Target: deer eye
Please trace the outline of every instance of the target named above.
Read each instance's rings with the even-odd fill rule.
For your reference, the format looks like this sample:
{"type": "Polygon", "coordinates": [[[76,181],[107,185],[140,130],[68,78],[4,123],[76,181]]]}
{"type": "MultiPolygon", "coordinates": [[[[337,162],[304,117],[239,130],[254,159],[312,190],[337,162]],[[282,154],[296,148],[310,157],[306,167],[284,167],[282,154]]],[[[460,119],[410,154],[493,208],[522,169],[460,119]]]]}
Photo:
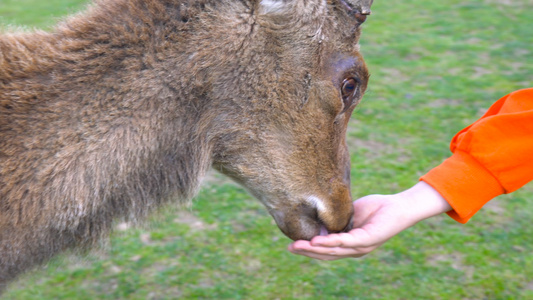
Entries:
{"type": "Polygon", "coordinates": [[[341,88],[341,93],[344,106],[343,112],[347,110],[352,105],[354,100],[357,93],[357,89],[358,85],[357,81],[353,78],[348,78],[343,81],[341,88]]]}

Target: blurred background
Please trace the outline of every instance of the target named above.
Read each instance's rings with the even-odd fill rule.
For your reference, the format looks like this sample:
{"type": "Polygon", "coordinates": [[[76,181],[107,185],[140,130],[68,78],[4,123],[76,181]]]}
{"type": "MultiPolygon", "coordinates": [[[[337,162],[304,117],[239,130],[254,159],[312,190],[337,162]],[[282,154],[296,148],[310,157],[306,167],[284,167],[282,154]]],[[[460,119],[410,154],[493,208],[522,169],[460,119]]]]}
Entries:
{"type": "MultiPolygon", "coordinates": [[[[466,225],[456,223],[446,216],[440,216],[423,222],[397,236],[365,258],[323,262],[290,254],[286,249],[290,241],[278,229],[262,205],[239,187],[220,175],[213,173],[191,207],[182,209],[166,209],[141,229],[126,223],[117,223],[117,230],[100,248],[85,255],[65,255],[53,260],[45,268],[26,275],[11,285],[3,299],[533,299],[533,184],[528,185],[514,194],[499,197],[491,202],[466,225]]],[[[451,0],[433,1],[411,0],[376,0],[372,9],[373,13],[364,25],[361,48],[372,74],[368,91],[352,117],[348,134],[348,140],[352,157],[352,187],[354,199],[369,194],[398,192],[415,184],[420,176],[449,156],[448,143],[455,133],[480,117],[493,102],[512,91],[533,86],[533,2],[529,0],[451,0]]],[[[88,1],[70,0],[0,0],[0,31],[41,29],[48,30],[63,16],[83,10],[88,1]]]]}

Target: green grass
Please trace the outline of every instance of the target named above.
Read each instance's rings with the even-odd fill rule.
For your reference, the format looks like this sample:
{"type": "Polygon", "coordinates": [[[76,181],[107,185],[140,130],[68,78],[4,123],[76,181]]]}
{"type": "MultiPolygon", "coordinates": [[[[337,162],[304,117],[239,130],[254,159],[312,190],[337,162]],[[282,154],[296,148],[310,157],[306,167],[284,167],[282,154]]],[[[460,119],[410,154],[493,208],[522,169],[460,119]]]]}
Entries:
{"type": "Polygon", "coordinates": [[[59,20],[62,16],[82,10],[89,1],[83,0],[48,0],[44,1],[32,0],[0,0],[0,23],[12,25],[16,25],[34,28],[41,28],[48,29],[59,20]]]}
{"type": "MultiPolygon", "coordinates": [[[[513,194],[497,198],[465,225],[461,225],[444,216],[425,221],[395,237],[376,252],[362,259],[322,262],[290,254],[285,250],[289,240],[281,234],[263,207],[239,187],[225,183],[210,184],[203,189],[190,209],[185,212],[164,212],[145,229],[131,229],[116,232],[107,245],[85,256],[65,256],[55,259],[45,268],[27,275],[13,284],[3,296],[7,299],[335,299],[533,299],[533,209],[533,188],[531,184],[513,194]]],[[[395,1],[375,1],[372,15],[364,26],[362,49],[372,74],[369,91],[354,114],[348,133],[352,156],[353,197],[374,193],[394,193],[411,186],[423,174],[449,155],[448,144],[454,133],[478,118],[497,99],[514,90],[533,86],[533,35],[532,2],[528,0],[497,1],[493,0],[395,1]]],[[[0,22],[48,29],[60,15],[82,9],[85,1],[0,0],[0,22]]]]}

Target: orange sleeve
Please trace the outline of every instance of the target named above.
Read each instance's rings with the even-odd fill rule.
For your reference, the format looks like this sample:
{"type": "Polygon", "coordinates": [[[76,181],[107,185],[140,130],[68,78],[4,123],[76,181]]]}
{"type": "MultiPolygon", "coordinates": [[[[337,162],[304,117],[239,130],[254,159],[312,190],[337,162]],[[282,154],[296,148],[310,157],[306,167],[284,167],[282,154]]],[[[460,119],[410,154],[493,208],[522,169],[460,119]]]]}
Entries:
{"type": "Polygon", "coordinates": [[[454,209],[447,213],[458,222],[465,223],[485,204],[496,196],[515,191],[533,179],[533,87],[514,92],[500,99],[492,105],[485,115],[473,124],[457,133],[452,140],[450,147],[453,154],[441,164],[420,178],[437,190],[449,203],[454,209]]]}

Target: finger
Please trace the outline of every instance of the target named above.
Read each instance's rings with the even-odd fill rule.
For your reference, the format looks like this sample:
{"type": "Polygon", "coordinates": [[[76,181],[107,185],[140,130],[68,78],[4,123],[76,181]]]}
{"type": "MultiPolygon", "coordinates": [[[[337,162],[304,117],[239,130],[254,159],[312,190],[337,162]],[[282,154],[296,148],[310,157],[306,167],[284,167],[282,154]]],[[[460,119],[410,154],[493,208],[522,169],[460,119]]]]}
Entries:
{"type": "Polygon", "coordinates": [[[312,246],[316,246],[333,247],[341,246],[342,242],[341,243],[342,238],[338,236],[340,235],[338,234],[328,234],[330,235],[322,236],[316,236],[311,239],[310,243],[312,246]]]}
{"type": "Polygon", "coordinates": [[[289,248],[290,251],[295,254],[302,255],[317,259],[324,260],[333,260],[345,258],[355,258],[363,256],[371,252],[372,249],[361,249],[339,248],[331,248],[315,247],[310,248],[302,249],[289,248]]]}
{"type": "Polygon", "coordinates": [[[311,245],[315,246],[328,247],[343,247],[347,248],[368,247],[372,246],[378,242],[374,240],[365,229],[361,228],[356,228],[347,233],[331,234],[327,236],[317,236],[311,240],[311,245]]]}
{"type": "Polygon", "coordinates": [[[293,253],[298,254],[309,256],[314,258],[321,257],[339,258],[352,257],[360,257],[369,253],[377,247],[353,248],[332,247],[328,247],[312,246],[309,242],[305,241],[297,241],[290,245],[289,246],[288,250],[293,253]]]}
{"type": "Polygon", "coordinates": [[[289,251],[294,254],[305,256],[316,259],[323,260],[332,260],[339,259],[341,258],[333,255],[324,254],[315,252],[309,249],[305,249],[295,248],[291,247],[292,245],[289,246],[289,251]]]}
{"type": "Polygon", "coordinates": [[[288,250],[292,252],[295,251],[299,251],[309,249],[313,247],[314,246],[311,246],[310,242],[305,240],[299,240],[292,243],[288,246],[288,250]]]}
{"type": "Polygon", "coordinates": [[[342,257],[333,256],[329,255],[324,255],[318,254],[311,252],[297,252],[293,254],[295,254],[304,256],[324,261],[331,261],[335,260],[342,259],[342,257]]]}

